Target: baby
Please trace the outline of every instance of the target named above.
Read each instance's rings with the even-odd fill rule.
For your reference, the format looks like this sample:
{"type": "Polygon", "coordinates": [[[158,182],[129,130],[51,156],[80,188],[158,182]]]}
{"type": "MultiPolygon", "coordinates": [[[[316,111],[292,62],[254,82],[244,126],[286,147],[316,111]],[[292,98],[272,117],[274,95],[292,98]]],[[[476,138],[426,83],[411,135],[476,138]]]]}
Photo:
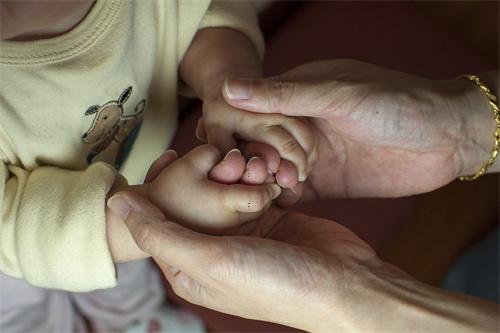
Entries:
{"type": "MultiPolygon", "coordinates": [[[[243,1],[173,0],[137,1],[115,0],[82,1],[1,1],[0,96],[0,331],[63,332],[85,330],[84,317],[88,318],[93,331],[126,331],[134,321],[146,318],[163,302],[161,283],[154,269],[146,261],[128,262],[143,257],[123,225],[106,207],[105,200],[120,190],[135,191],[147,196],[172,219],[203,231],[219,232],[253,219],[281,192],[276,185],[220,184],[212,180],[232,183],[240,179],[223,173],[225,163],[237,159],[236,138],[247,143],[246,154],[266,156],[265,150],[274,149],[282,159],[282,164],[249,160],[248,171],[265,166],[283,186],[292,186],[294,182],[279,177],[278,169],[294,163],[300,181],[305,179],[314,146],[307,126],[299,120],[277,115],[259,115],[231,108],[222,98],[225,78],[236,76],[260,77],[263,42],[251,5],[243,1]],[[210,144],[197,148],[168,167],[150,183],[141,184],[148,167],[168,146],[176,128],[176,96],[179,88],[185,94],[199,97],[203,102],[203,115],[197,133],[210,144]],[[226,152],[226,160],[209,172],[226,152]]],[[[166,313],[160,320],[171,317],[166,313]]]]}

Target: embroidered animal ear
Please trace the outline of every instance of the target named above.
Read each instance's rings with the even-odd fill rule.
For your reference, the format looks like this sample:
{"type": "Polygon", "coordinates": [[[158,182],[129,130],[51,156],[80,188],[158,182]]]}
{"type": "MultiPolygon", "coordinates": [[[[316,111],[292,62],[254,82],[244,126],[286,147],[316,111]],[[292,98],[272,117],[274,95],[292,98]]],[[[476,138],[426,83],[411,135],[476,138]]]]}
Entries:
{"type": "Polygon", "coordinates": [[[143,112],[145,108],[146,104],[146,100],[144,99],[142,99],[135,108],[135,114],[139,114],[143,112]]]}
{"type": "Polygon", "coordinates": [[[97,112],[100,108],[100,106],[98,105],[94,105],[90,107],[86,110],[85,115],[91,115],[97,112]]]}
{"type": "Polygon", "coordinates": [[[130,86],[124,90],[118,99],[118,105],[122,105],[127,101],[130,96],[132,92],[132,87],[130,86]]]}

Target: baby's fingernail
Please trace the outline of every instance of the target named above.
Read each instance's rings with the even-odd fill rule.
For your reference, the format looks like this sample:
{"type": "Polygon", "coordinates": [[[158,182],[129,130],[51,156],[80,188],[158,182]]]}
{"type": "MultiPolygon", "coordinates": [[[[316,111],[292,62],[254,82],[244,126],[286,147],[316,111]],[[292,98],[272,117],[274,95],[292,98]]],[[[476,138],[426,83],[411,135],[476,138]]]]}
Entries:
{"type": "Polygon", "coordinates": [[[280,185],[279,178],[276,176],[275,178],[277,185],[281,187],[281,188],[285,188],[285,185],[284,187],[281,183],[280,185]]]}
{"type": "Polygon", "coordinates": [[[247,168],[249,168],[252,163],[253,162],[258,159],[260,158],[256,156],[255,156],[251,158],[250,158],[247,163],[247,168]]]}
{"type": "Polygon", "coordinates": [[[223,162],[226,161],[229,156],[229,155],[233,154],[237,154],[241,155],[241,151],[239,149],[235,148],[233,149],[232,149],[228,152],[227,153],[224,157],[223,160],[223,162]]]}
{"type": "Polygon", "coordinates": [[[224,89],[226,94],[229,99],[237,101],[240,100],[247,100],[251,98],[250,89],[250,81],[246,80],[232,80],[226,79],[224,82],[224,89]]]}
{"type": "Polygon", "coordinates": [[[276,184],[272,184],[271,187],[272,185],[273,194],[272,198],[273,200],[278,197],[281,193],[281,188],[280,186],[276,184]]]}
{"type": "Polygon", "coordinates": [[[245,174],[246,177],[249,178],[251,177],[251,173],[250,168],[251,170],[251,164],[256,160],[260,158],[256,156],[251,158],[250,158],[246,165],[245,174]]]}
{"type": "Polygon", "coordinates": [[[304,182],[307,178],[307,175],[305,171],[303,171],[299,173],[298,181],[300,182],[304,182]]]}
{"type": "Polygon", "coordinates": [[[128,201],[124,199],[120,194],[112,196],[107,202],[107,205],[110,210],[117,215],[123,220],[125,220],[129,213],[132,207],[130,205],[128,201]]]}

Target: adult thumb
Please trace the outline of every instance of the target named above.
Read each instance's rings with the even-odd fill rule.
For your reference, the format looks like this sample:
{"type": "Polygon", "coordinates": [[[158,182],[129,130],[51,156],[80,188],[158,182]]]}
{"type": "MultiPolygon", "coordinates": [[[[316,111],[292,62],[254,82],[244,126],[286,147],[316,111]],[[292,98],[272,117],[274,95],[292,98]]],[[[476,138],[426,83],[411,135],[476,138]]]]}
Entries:
{"type": "Polygon", "coordinates": [[[155,205],[147,199],[139,195],[132,192],[119,192],[108,200],[108,207],[124,221],[138,247],[144,252],[194,277],[201,275],[200,268],[207,264],[207,258],[211,252],[213,237],[192,231],[178,224],[168,221],[155,205]]]}
{"type": "Polygon", "coordinates": [[[314,106],[316,103],[313,88],[293,80],[289,80],[281,76],[261,79],[226,79],[222,89],[223,96],[228,103],[234,107],[250,111],[262,113],[277,113],[290,116],[316,116],[319,112],[314,106]]]}

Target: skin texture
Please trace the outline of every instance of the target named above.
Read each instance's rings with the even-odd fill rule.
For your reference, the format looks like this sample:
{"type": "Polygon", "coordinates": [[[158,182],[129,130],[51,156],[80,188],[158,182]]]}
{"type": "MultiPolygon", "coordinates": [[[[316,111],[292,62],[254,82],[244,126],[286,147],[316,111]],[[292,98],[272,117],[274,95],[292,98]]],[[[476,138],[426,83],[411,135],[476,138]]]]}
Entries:
{"type": "MultiPolygon", "coordinates": [[[[167,151],[154,162],[149,169],[145,184],[136,186],[118,185],[113,188],[108,195],[109,201],[117,200],[123,190],[150,198],[164,214],[193,229],[211,233],[221,233],[230,232],[234,227],[257,218],[268,208],[271,202],[281,191],[279,186],[273,183],[264,184],[268,174],[263,160],[256,158],[246,164],[243,155],[237,150],[230,151],[222,160],[217,148],[209,145],[198,146],[179,160],[174,150],[167,151]],[[245,174],[249,176],[248,184],[236,184],[245,174]],[[221,182],[213,181],[218,178],[221,182]]],[[[137,247],[123,221],[107,207],[106,212],[107,236],[108,244],[114,262],[125,262],[150,256],[137,247]]]]}
{"type": "Polygon", "coordinates": [[[0,3],[0,38],[9,40],[24,41],[49,38],[61,35],[69,31],[81,22],[91,9],[95,1],[91,0],[53,1],[48,0],[40,1],[27,0],[19,1],[8,1],[2,0],[0,3]]]}
{"type": "Polygon", "coordinates": [[[176,294],[190,302],[223,312],[247,318],[278,323],[313,332],[348,331],[412,331],[455,332],[498,331],[498,305],[475,298],[444,291],[419,283],[400,270],[380,260],[369,246],[346,228],[334,222],[273,208],[252,223],[240,228],[235,236],[213,236],[197,233],[167,220],[155,206],[143,197],[132,193],[121,193],[121,197],[128,205],[127,210],[115,211],[125,222],[139,247],[156,260],[176,294]]]}
{"type": "MultiPolygon", "coordinates": [[[[152,255],[177,294],[191,302],[224,312],[248,318],[275,322],[314,332],[339,331],[415,331],[452,332],[499,331],[498,305],[475,298],[452,293],[422,284],[398,269],[380,260],[369,246],[348,230],[334,222],[283,211],[273,208],[254,221],[234,228],[232,236],[213,236],[197,233],[169,221],[146,199],[133,193],[122,193],[126,209],[109,208],[124,220],[139,248],[152,255]]],[[[479,164],[488,141],[482,134],[489,124],[483,96],[460,81],[449,81],[447,90],[435,82],[381,69],[367,64],[333,61],[306,65],[290,72],[296,76],[255,82],[240,81],[238,89],[250,88],[244,100],[234,100],[235,95],[226,92],[226,97],[233,105],[260,112],[283,112],[300,116],[307,115],[315,118],[308,120],[322,138],[319,142],[319,160],[306,184],[311,196],[324,197],[335,195],[375,195],[373,190],[392,196],[432,189],[445,184],[451,177],[470,172],[479,164]],[[384,157],[393,163],[385,176],[376,173],[384,157]],[[362,167],[376,180],[349,178],[349,172],[363,172],[362,167]],[[409,179],[408,170],[418,176],[420,172],[415,164],[432,176],[409,179]],[[363,137],[362,128],[369,132],[371,138],[363,137]],[[346,182],[338,182],[339,175],[346,177],[346,182]],[[313,181],[317,174],[323,183],[313,181]],[[337,157],[339,148],[344,158],[337,157]],[[347,165],[355,170],[344,170],[347,165]],[[376,81],[381,76],[387,80],[376,81]],[[348,163],[351,157],[356,163],[348,163]]],[[[259,149],[262,159],[276,164],[274,151],[263,152],[259,149]]]]}
{"type": "MultiPolygon", "coordinates": [[[[318,161],[311,170],[309,179],[295,188],[295,193],[288,191],[280,199],[282,204],[290,204],[300,199],[305,200],[334,197],[398,197],[431,191],[445,185],[461,175],[474,173],[489,156],[493,143],[494,122],[485,96],[477,86],[461,78],[447,81],[435,81],[381,68],[368,64],[350,60],[330,60],[305,64],[276,77],[258,80],[229,80],[223,92],[227,102],[233,106],[249,111],[268,114],[280,113],[291,116],[305,117],[312,128],[318,148],[318,161]],[[238,98],[238,91],[246,98],[238,98]]],[[[498,162],[490,170],[498,170],[498,162]]],[[[484,74],[485,79],[492,74],[484,74]]]]}
{"type": "MultiPolygon", "coordinates": [[[[281,185],[291,187],[297,185],[297,180],[304,181],[307,177],[308,170],[315,160],[315,142],[310,127],[300,119],[277,114],[258,114],[237,109],[228,104],[224,99],[222,93],[222,88],[225,78],[238,76],[251,77],[260,77],[262,73],[260,60],[252,43],[245,35],[235,30],[223,28],[209,28],[198,31],[179,67],[181,77],[195,92],[198,97],[203,101],[203,114],[196,131],[198,138],[215,146],[225,153],[239,144],[252,142],[263,143],[273,148],[283,161],[290,161],[283,167],[286,171],[290,162],[296,167],[297,171],[286,175],[281,185]]],[[[283,169],[269,163],[268,168],[272,173],[278,173],[283,169]]],[[[254,152],[254,156],[261,155],[254,152]]]]}

